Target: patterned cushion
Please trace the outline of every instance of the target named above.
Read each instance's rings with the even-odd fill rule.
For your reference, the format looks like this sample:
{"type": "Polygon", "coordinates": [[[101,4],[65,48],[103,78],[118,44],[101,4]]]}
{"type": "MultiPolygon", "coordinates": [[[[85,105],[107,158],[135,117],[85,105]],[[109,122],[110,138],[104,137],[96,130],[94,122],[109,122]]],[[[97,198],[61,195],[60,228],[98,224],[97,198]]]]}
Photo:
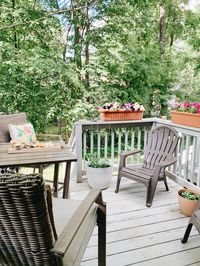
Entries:
{"type": "Polygon", "coordinates": [[[36,141],[36,137],[34,129],[32,124],[30,123],[22,125],[9,125],[9,129],[10,135],[12,140],[16,140],[20,142],[31,142],[36,141]]]}

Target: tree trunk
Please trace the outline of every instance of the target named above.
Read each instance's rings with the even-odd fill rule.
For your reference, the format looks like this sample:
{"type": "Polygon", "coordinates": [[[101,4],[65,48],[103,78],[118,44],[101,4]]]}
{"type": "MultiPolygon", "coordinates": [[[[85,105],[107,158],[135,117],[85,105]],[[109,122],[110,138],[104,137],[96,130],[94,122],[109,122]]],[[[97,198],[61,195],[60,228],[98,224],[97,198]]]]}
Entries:
{"type": "MultiPolygon", "coordinates": [[[[17,36],[16,27],[14,27],[13,30],[13,38],[15,50],[15,54],[17,49],[18,49],[18,45],[17,36]]],[[[14,13],[15,10],[15,0],[12,0],[12,7],[14,13]]],[[[13,16],[12,18],[12,24],[14,24],[14,21],[15,23],[13,16]]]]}
{"type": "Polygon", "coordinates": [[[87,68],[89,64],[90,59],[89,50],[89,39],[87,35],[89,31],[90,27],[89,14],[88,15],[89,6],[87,1],[86,6],[87,4],[86,9],[86,21],[85,38],[86,38],[85,43],[85,64],[86,68],[85,77],[85,83],[87,88],[89,88],[90,84],[89,77],[89,72],[87,68]]]}
{"type": "Polygon", "coordinates": [[[170,35],[170,47],[173,45],[174,39],[175,25],[175,23],[176,19],[174,14],[173,21],[173,30],[170,35]]]}
{"type": "Polygon", "coordinates": [[[164,55],[165,46],[165,42],[166,26],[166,17],[165,8],[162,6],[160,6],[160,39],[159,37],[160,45],[160,58],[162,59],[164,55]]]}

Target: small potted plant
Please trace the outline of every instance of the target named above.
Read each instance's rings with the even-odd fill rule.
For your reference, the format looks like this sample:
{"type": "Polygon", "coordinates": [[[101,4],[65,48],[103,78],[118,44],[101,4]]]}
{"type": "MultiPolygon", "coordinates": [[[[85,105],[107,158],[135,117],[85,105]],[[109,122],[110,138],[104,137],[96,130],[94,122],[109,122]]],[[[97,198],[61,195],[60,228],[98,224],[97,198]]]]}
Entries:
{"type": "Polygon", "coordinates": [[[89,186],[93,188],[104,189],[110,186],[112,175],[112,166],[109,161],[104,159],[99,159],[94,153],[94,155],[88,158],[87,159],[86,168],[86,172],[89,186]]]}
{"type": "Polygon", "coordinates": [[[178,192],[178,199],[181,211],[181,212],[187,216],[191,216],[194,211],[197,207],[199,198],[200,198],[200,194],[199,192],[184,188],[185,189],[180,189],[178,192]]]}

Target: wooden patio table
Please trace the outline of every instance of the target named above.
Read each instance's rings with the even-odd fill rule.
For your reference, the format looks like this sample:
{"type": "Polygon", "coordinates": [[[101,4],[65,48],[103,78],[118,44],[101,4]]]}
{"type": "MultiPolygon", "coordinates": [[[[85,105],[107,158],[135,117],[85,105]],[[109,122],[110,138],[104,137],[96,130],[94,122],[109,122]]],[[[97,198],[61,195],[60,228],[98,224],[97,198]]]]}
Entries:
{"type": "Polygon", "coordinates": [[[3,143],[1,144],[0,145],[0,168],[6,167],[17,166],[39,165],[43,165],[45,163],[53,163],[55,164],[54,173],[54,179],[53,183],[54,191],[54,196],[57,197],[58,193],[58,181],[59,167],[59,163],[66,162],[66,166],[64,179],[63,192],[63,198],[68,198],[69,196],[69,184],[70,178],[71,162],[73,162],[77,161],[76,157],[74,155],[67,146],[65,146],[59,151],[42,151],[42,149],[37,152],[24,153],[20,153],[12,154],[8,153],[8,149],[11,145],[8,143],[3,143]]]}

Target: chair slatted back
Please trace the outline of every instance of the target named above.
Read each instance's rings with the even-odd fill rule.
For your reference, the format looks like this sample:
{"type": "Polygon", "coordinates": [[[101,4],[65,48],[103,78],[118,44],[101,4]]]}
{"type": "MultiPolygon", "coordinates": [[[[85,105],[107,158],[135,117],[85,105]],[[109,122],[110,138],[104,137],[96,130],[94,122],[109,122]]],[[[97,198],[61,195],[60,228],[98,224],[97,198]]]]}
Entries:
{"type": "Polygon", "coordinates": [[[10,141],[9,124],[18,125],[26,124],[28,122],[27,117],[25,113],[16,113],[18,114],[1,115],[0,116],[0,142],[8,142],[10,141]]]}
{"type": "Polygon", "coordinates": [[[154,169],[156,164],[160,162],[164,161],[173,157],[175,151],[178,143],[179,137],[176,131],[173,129],[169,127],[165,126],[161,126],[151,130],[148,135],[147,143],[144,156],[143,168],[145,168],[154,169]]]}

